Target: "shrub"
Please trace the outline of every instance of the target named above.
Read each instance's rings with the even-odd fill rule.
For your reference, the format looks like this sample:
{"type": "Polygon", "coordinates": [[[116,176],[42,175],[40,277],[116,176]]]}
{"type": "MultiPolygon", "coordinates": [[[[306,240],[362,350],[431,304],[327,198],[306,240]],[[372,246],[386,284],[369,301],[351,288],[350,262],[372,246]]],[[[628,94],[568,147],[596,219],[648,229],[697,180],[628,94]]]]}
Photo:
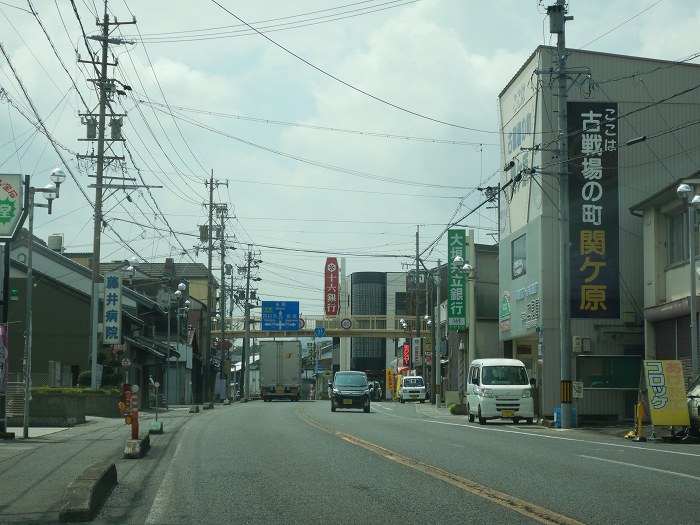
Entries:
{"type": "Polygon", "coordinates": [[[454,415],[455,414],[456,406],[454,403],[452,403],[449,405],[449,409],[450,413],[454,415]]]}
{"type": "Polygon", "coordinates": [[[81,372],[78,377],[78,385],[91,385],[91,370],[88,370],[81,372]]]}
{"type": "Polygon", "coordinates": [[[102,382],[103,386],[118,386],[123,380],[123,374],[118,372],[119,373],[105,374],[103,375],[102,382]]]}

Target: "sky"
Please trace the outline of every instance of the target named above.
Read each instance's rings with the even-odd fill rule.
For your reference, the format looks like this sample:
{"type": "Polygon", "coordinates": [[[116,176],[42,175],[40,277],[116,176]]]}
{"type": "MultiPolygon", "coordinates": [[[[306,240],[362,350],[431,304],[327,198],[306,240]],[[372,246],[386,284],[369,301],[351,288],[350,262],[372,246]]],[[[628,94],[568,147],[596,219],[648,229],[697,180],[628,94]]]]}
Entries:
{"type": "MultiPolygon", "coordinates": [[[[142,187],[105,191],[103,202],[102,261],[126,260],[136,256],[141,262],[207,262],[206,247],[199,239],[199,226],[208,223],[209,181],[214,179],[213,202],[227,205],[225,262],[244,267],[247,252],[262,263],[254,272],[259,299],[299,301],[302,314],[321,315],[323,310],[323,269],[326,256],[344,260],[346,274],[364,271],[399,272],[415,266],[416,236],[420,257],[429,268],[447,259],[445,231],[451,227],[473,228],[477,244],[496,244],[497,210],[484,202],[483,188],[497,185],[502,168],[497,97],[538,45],[556,45],[545,10],[554,1],[388,0],[349,1],[319,0],[176,0],[110,0],[107,8],[114,25],[111,36],[125,43],[111,46],[109,76],[132,88],[114,96],[113,111],[125,114],[122,130],[126,145],[114,145],[114,154],[125,158],[105,171],[115,182],[142,187]]],[[[94,67],[86,62],[99,43],[82,35],[97,36],[106,5],[101,1],[0,0],[0,172],[30,175],[32,186],[45,186],[53,169],[61,166],[68,176],[49,216],[43,208],[34,212],[34,234],[41,238],[60,233],[67,252],[91,252],[94,232],[95,165],[76,156],[92,153],[97,143],[87,141],[80,115],[98,110],[94,67]]],[[[700,4],[683,0],[570,0],[565,40],[569,48],[667,60],[688,60],[700,51],[696,33],[700,23],[700,4]]],[[[213,273],[220,276],[221,254],[213,256],[213,273]]],[[[234,287],[246,285],[236,274],[234,287]]]]}

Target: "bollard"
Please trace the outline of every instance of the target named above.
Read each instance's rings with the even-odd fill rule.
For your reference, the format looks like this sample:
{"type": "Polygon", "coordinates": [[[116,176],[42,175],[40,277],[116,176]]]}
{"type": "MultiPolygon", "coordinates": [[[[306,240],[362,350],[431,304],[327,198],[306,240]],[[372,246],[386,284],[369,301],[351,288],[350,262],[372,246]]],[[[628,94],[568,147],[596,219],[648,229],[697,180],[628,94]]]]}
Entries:
{"type": "Polygon", "coordinates": [[[138,439],[139,426],[138,423],[138,393],[139,389],[138,385],[132,385],[131,406],[131,439],[138,439]]]}

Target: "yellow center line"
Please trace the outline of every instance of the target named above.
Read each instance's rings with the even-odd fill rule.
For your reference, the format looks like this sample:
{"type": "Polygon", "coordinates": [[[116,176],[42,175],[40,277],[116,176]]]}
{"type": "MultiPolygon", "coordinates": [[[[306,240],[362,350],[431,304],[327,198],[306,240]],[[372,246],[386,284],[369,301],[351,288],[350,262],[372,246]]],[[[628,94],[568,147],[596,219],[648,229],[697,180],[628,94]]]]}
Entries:
{"type": "Polygon", "coordinates": [[[487,487],[476,482],[392,451],[381,446],[326,426],[310,417],[304,412],[303,407],[299,407],[299,411],[303,418],[312,426],[320,430],[338,437],[343,440],[376,454],[452,485],[460,489],[490,501],[541,523],[556,525],[584,525],[578,521],[540,506],[491,488],[487,487]]]}

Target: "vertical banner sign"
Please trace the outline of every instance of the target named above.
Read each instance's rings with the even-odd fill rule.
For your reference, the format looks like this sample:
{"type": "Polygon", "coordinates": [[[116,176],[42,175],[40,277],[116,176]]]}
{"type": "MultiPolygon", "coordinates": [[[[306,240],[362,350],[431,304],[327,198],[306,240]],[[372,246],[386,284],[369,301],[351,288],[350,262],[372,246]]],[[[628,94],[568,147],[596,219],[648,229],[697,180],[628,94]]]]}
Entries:
{"type": "Polygon", "coordinates": [[[5,240],[9,240],[13,238],[19,224],[21,218],[23,191],[22,176],[19,174],[0,174],[0,239],[5,240]]]}
{"type": "Polygon", "coordinates": [[[393,374],[392,369],[386,369],[385,374],[386,380],[386,384],[387,392],[391,392],[391,397],[393,400],[394,394],[394,378],[393,374]]]}
{"type": "Polygon", "coordinates": [[[422,340],[421,338],[412,338],[412,362],[413,368],[421,364],[422,360],[421,344],[422,340]]]}
{"type": "Polygon", "coordinates": [[[339,291],[338,287],[339,279],[339,270],[337,258],[326,258],[325,269],[324,302],[324,309],[326,317],[336,317],[339,310],[339,291]]]}
{"type": "Polygon", "coordinates": [[[9,356],[8,343],[7,324],[0,324],[0,394],[4,394],[6,391],[9,373],[9,356]]]}
{"type": "Polygon", "coordinates": [[[410,359],[411,357],[410,344],[407,342],[403,344],[403,353],[402,351],[403,359],[403,365],[407,367],[410,366],[410,359]]]}
{"type": "Polygon", "coordinates": [[[468,304],[466,290],[466,275],[455,265],[454,261],[455,257],[460,256],[465,262],[468,262],[468,256],[466,236],[466,231],[463,229],[452,229],[448,231],[448,258],[449,262],[448,273],[448,305],[447,320],[448,330],[465,330],[468,304]]]}
{"type": "Polygon", "coordinates": [[[577,102],[567,104],[569,143],[569,225],[571,249],[570,254],[570,301],[572,318],[616,318],[620,317],[619,247],[618,132],[618,108],[615,102],[577,102]]]}
{"type": "Polygon", "coordinates": [[[103,340],[104,344],[116,345],[121,343],[121,304],[122,278],[120,272],[111,272],[105,274],[104,283],[104,299],[103,340]]]}
{"type": "Polygon", "coordinates": [[[644,360],[644,368],[652,426],[690,426],[690,421],[685,388],[682,362],[678,360],[644,360]]]}

